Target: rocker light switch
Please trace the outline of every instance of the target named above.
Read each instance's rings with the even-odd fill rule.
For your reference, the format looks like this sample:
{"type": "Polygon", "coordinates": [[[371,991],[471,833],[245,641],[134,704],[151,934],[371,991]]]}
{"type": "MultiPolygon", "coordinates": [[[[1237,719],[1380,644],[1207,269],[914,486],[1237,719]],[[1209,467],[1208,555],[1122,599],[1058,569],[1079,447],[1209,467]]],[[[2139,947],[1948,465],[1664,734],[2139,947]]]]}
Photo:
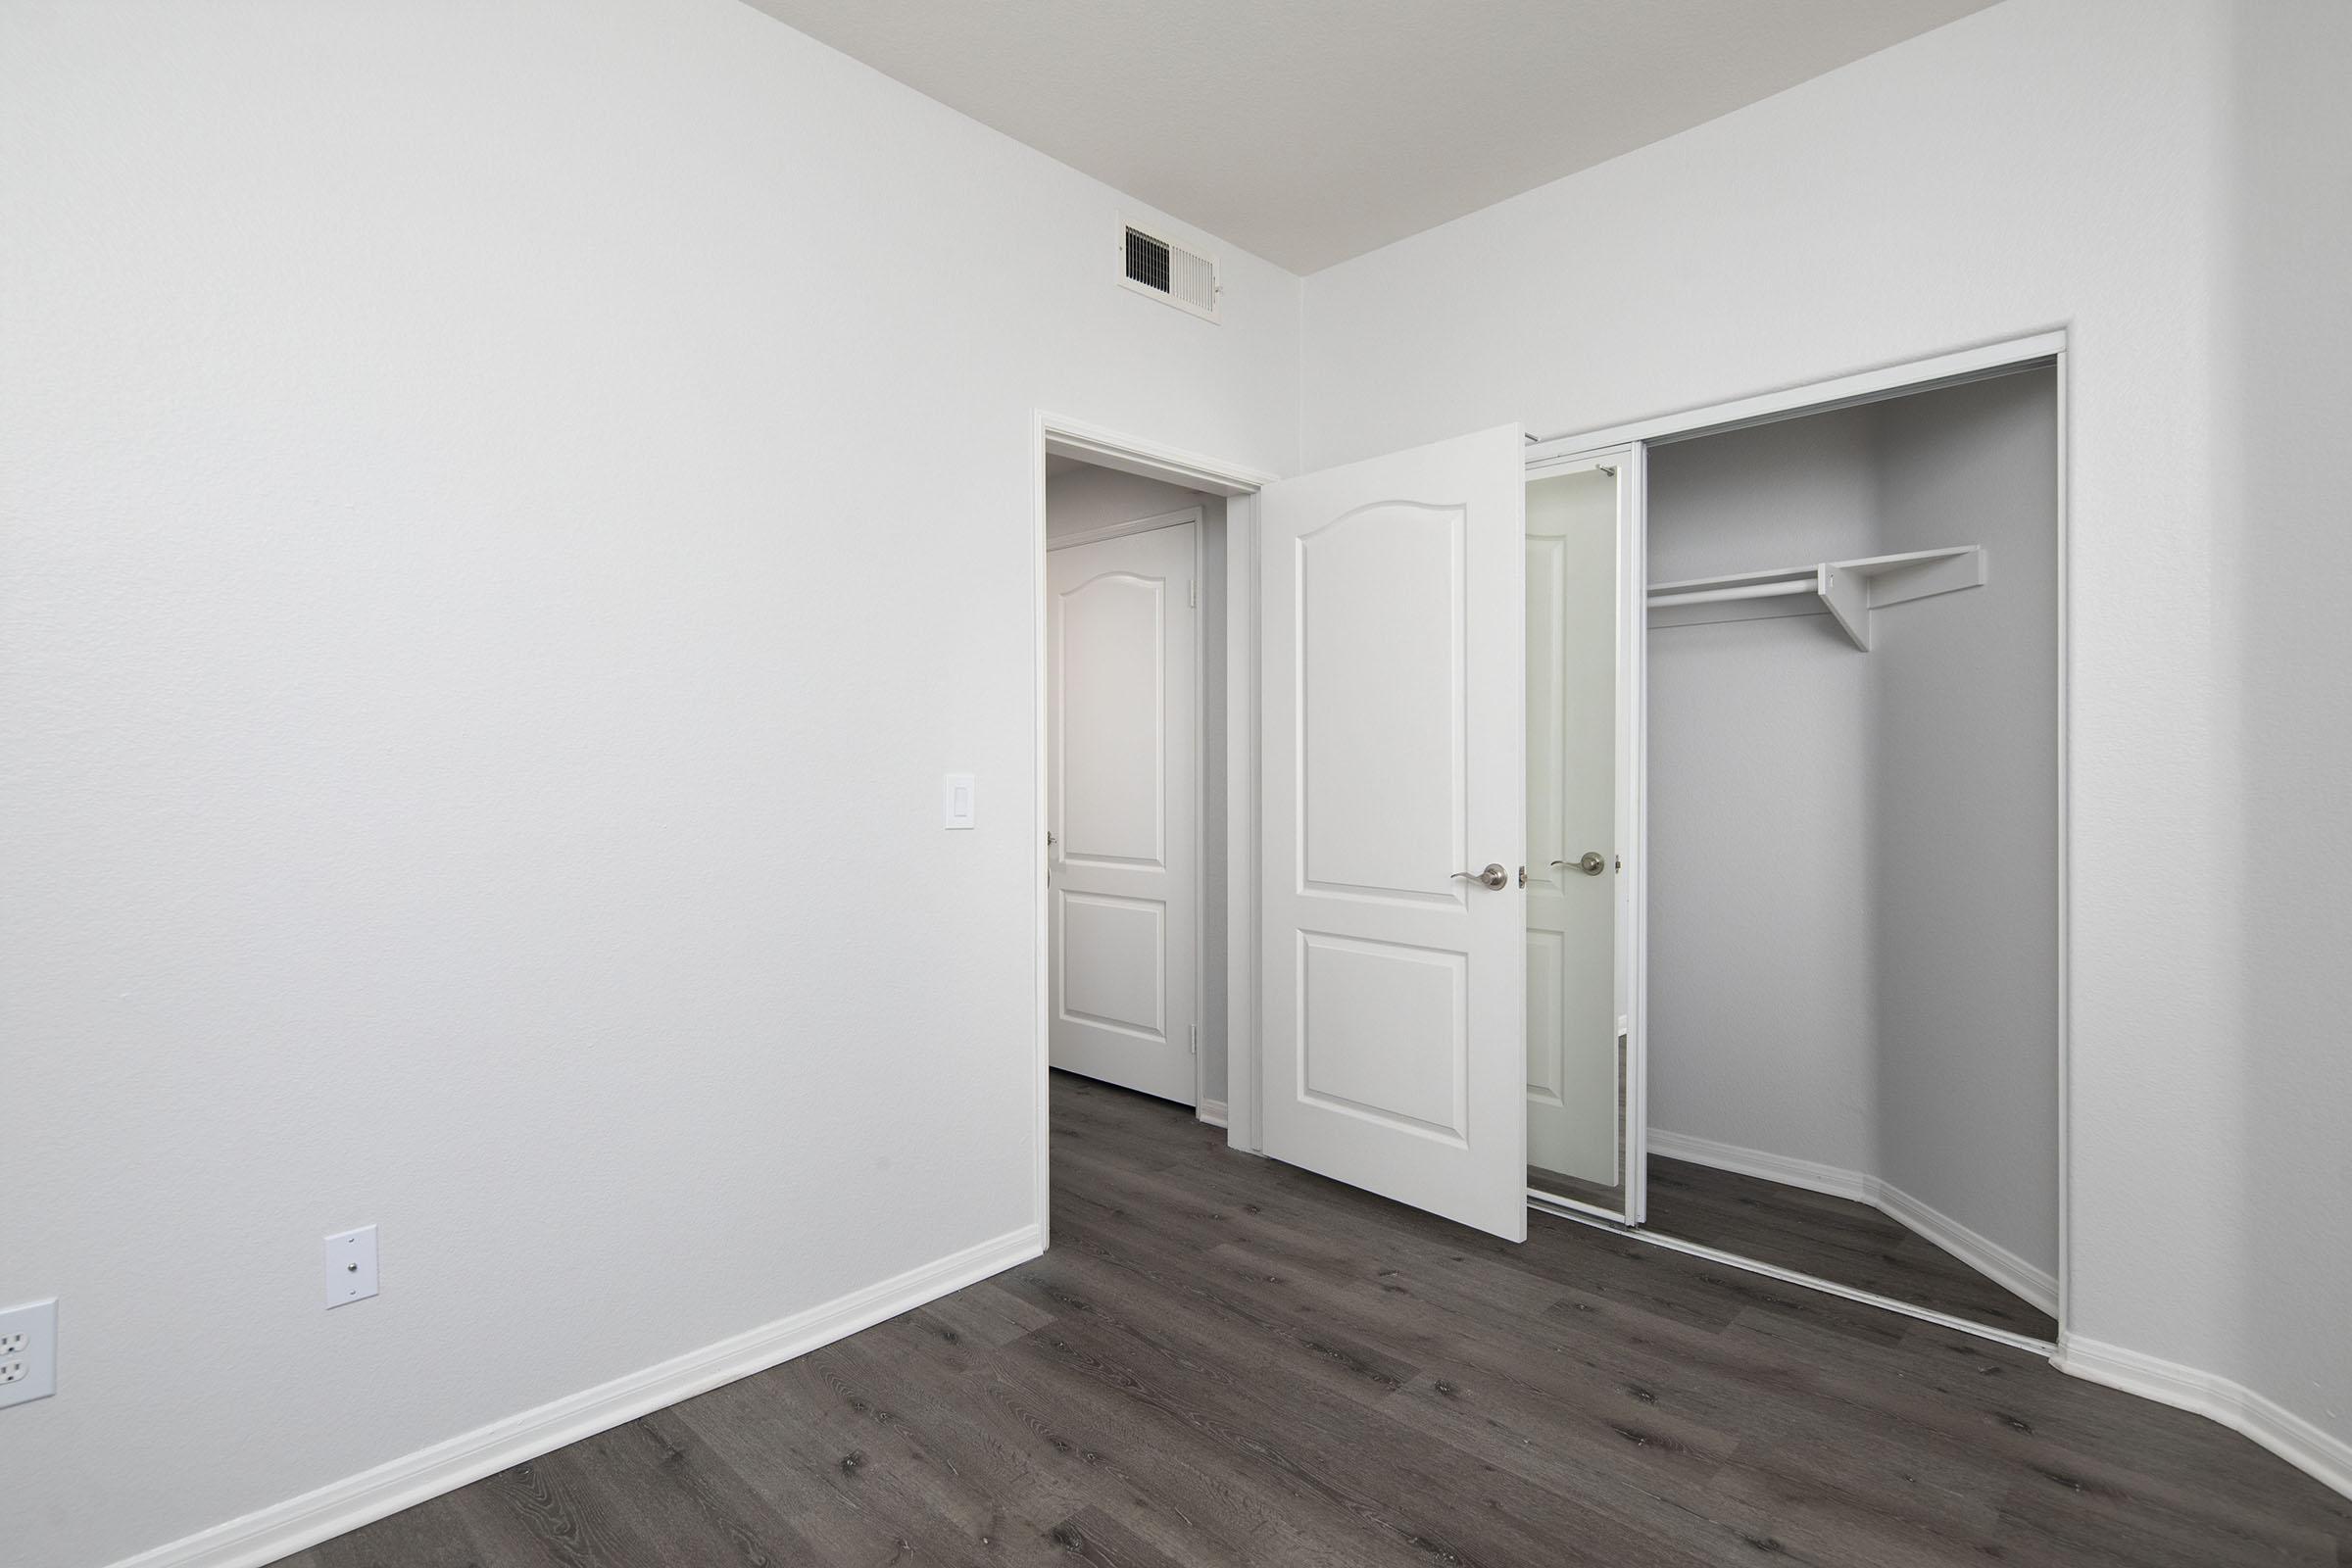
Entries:
{"type": "Polygon", "coordinates": [[[969,830],[975,826],[974,776],[968,773],[945,775],[943,797],[944,827],[951,830],[969,830]]]}

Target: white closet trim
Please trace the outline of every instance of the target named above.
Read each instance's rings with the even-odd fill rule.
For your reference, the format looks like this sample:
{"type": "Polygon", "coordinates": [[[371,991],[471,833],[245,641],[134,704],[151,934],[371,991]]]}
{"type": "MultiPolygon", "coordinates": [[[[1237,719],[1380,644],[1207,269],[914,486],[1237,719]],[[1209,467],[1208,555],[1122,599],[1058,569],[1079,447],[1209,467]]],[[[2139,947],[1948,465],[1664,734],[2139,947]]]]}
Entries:
{"type": "Polygon", "coordinates": [[[2067,333],[2061,328],[1992,342],[1923,360],[1886,365],[1827,380],[1783,387],[1701,408],[1658,415],[1614,425],[1533,439],[1527,458],[1531,465],[1557,457],[1641,441],[1654,445],[1935,389],[2054,362],[2067,352],[2067,333]]]}
{"type": "Polygon", "coordinates": [[[1539,1197],[1531,1197],[1530,1206],[1537,1211],[1670,1250],[1879,1308],[2048,1358],[2060,1366],[2056,1344],[1993,1327],[1703,1245],[1681,1240],[1647,1228],[1634,1228],[1588,1211],[1581,1211],[1539,1197]]]}

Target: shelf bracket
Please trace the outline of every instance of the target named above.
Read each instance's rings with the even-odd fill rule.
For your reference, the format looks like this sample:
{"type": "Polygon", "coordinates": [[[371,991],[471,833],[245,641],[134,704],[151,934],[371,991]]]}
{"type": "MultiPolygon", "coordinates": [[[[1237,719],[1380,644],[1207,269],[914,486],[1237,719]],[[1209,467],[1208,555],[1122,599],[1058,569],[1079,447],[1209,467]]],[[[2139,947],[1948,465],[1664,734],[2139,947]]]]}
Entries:
{"type": "Polygon", "coordinates": [[[1844,569],[1837,563],[1825,563],[1819,566],[1815,592],[1831,615],[1857,649],[1867,652],[1871,645],[1871,610],[1866,579],[1844,569]]]}

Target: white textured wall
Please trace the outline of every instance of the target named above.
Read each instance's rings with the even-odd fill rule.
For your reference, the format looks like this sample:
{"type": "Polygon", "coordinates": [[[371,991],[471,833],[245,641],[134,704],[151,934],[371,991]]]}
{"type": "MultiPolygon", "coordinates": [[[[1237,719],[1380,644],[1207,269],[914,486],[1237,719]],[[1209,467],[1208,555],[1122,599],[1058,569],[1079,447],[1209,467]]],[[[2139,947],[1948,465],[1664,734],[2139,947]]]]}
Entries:
{"type": "Polygon", "coordinates": [[[0,1558],[17,1568],[100,1565],[1032,1224],[1034,408],[1043,407],[1276,471],[1295,466],[1298,284],[1228,246],[1221,326],[1116,288],[1102,240],[1121,198],[728,0],[482,0],[11,3],[0,17],[0,737],[1,1300],[61,1297],[60,1395],[0,1414],[0,1558]],[[380,1223],[381,1298],[322,1311],[319,1237],[380,1223]],[[977,773],[979,831],[940,831],[940,774],[977,773]]]}
{"type": "Polygon", "coordinates": [[[1084,466],[1048,479],[1047,525],[1049,536],[1060,536],[1197,507],[1201,508],[1200,634],[1202,665],[1200,695],[1202,790],[1201,887],[1203,929],[1200,961],[1205,999],[1199,1023],[1202,1101],[1227,1100],[1226,801],[1222,782],[1226,766],[1226,640],[1225,596],[1226,504],[1224,498],[1111,469],[1084,466]]]}
{"type": "MultiPolygon", "coordinates": [[[[2217,274],[2225,246],[2226,99],[2236,8],[2202,0],[2012,0],[1694,130],[1314,276],[1307,282],[1304,464],[1319,466],[1517,417],[1544,434],[1597,426],[2064,324],[2075,348],[2069,405],[2073,605],[2073,1329],[2193,1368],[2252,1368],[2237,1274],[2260,1211],[2246,1204],[2250,1039],[2245,987],[2247,812],[2242,788],[2242,727],[2266,723],[2278,796],[2311,807],[2303,763],[2341,753],[2309,704],[2281,690],[2268,718],[2248,708],[2234,610],[2243,584],[2213,432],[2228,425],[2217,274]]],[[[2282,1131],[2341,1102],[2337,1010],[2278,994],[2266,1005],[2295,1043],[2268,1043],[2282,1131]]],[[[2279,925],[2311,920],[2289,951],[2303,960],[2343,943],[2340,898],[2282,870],[2314,832],[2280,818],[2261,830],[2279,925]]],[[[2319,1222],[2293,1229],[2300,1311],[2352,1295],[2352,1254],[2319,1222]]],[[[2345,1438],[2339,1350],[2328,1350],[2333,1406],[2295,1380],[2323,1364],[2309,1336],[2272,1362],[2267,1389],[2345,1438]]],[[[2284,537],[2307,541],[2333,571],[2342,533],[2321,538],[2327,485],[2312,484],[2284,537]]],[[[2308,84],[2297,114],[2334,128],[2344,100],[2308,84]]],[[[2314,195],[2338,189],[2324,157],[2292,185],[2314,195]]],[[[2295,633],[2272,631],[2282,665],[2295,633]]]]}
{"type": "MultiPolygon", "coordinates": [[[[2240,8],[2227,56],[2232,127],[2230,368],[2223,396],[2223,441],[2233,482],[2219,498],[2216,555],[2231,565],[2216,581],[2235,594],[2227,611],[2240,630],[2244,812],[2236,824],[2247,891],[2244,1012],[2230,1032],[2250,1060],[2243,1109],[2239,1280],[2245,1326],[2229,1372],[2341,1439],[2352,1437],[2352,657],[2344,628],[2352,597],[2352,292],[2351,104],[2342,81],[2352,51],[2352,7],[2335,0],[2271,0],[2240,8]]],[[[2175,877],[2176,897],[2201,897],[2196,884],[2175,877]]]]}

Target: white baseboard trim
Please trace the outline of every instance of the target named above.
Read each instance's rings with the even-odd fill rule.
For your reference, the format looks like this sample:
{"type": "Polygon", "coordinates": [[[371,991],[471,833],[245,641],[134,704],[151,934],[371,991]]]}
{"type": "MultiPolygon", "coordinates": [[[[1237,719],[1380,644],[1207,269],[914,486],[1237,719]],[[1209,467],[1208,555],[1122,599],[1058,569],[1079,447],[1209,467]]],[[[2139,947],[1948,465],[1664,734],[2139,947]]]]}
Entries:
{"type": "Polygon", "coordinates": [[[2055,1275],[1935,1209],[1894,1186],[1880,1180],[1872,1202],[1880,1209],[1981,1273],[2055,1318],[2060,1298],[2055,1275]]]}
{"type": "Polygon", "coordinates": [[[2063,1334],[2053,1364],[2066,1373],[2205,1416],[2236,1431],[2340,1494],[2352,1497],[2352,1441],[2327,1432],[2269,1397],[2227,1378],[2110,1344],[2063,1334]]]}
{"type": "Polygon", "coordinates": [[[1679,1133],[1651,1129],[1647,1135],[1647,1150],[1650,1153],[1767,1180],[1812,1192],[1866,1202],[1875,1202],[1876,1179],[1851,1170],[1679,1133]]]}
{"type": "Polygon", "coordinates": [[[1870,1174],[1687,1135],[1653,1130],[1647,1135],[1650,1152],[1872,1205],[2045,1312],[2056,1313],[2059,1298],[2055,1276],[1880,1178],[1870,1174]]]}
{"type": "Polygon", "coordinates": [[[256,1568],[559,1447],[806,1353],[1043,1253],[1043,1234],[1033,1224],[759,1328],[409,1454],[307,1494],[119,1561],[115,1568],[256,1568]]]}
{"type": "Polygon", "coordinates": [[[1224,1128],[1229,1126],[1227,1102],[1220,1100],[1201,1100],[1197,1106],[1198,1119],[1212,1126],[1224,1128]]]}

